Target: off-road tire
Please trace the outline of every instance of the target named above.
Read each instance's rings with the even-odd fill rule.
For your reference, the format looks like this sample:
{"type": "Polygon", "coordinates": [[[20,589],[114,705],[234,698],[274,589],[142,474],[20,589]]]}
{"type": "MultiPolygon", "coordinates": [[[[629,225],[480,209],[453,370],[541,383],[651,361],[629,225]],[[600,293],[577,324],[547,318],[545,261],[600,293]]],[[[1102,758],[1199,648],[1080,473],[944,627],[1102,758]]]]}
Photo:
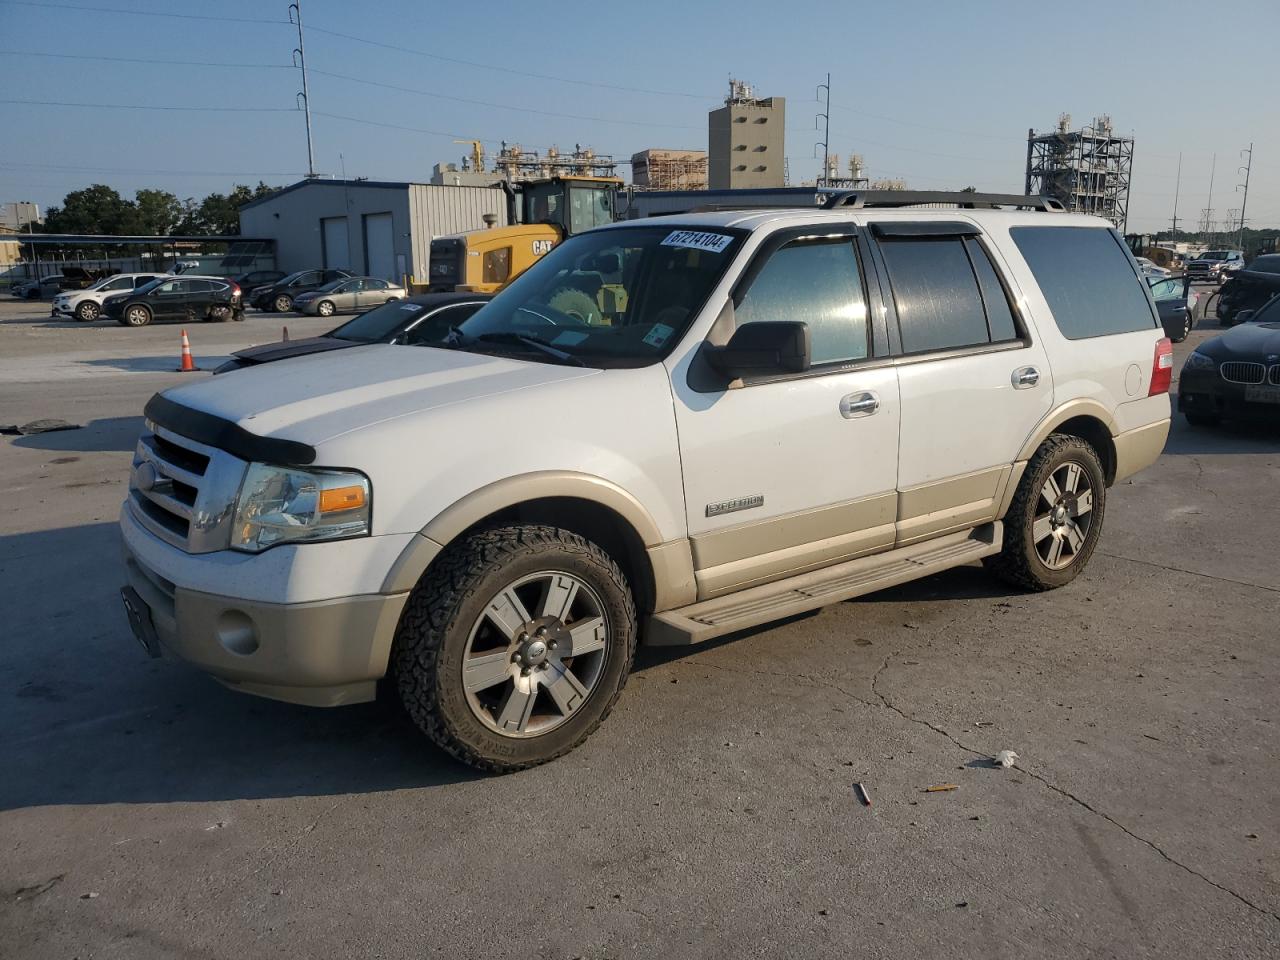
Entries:
{"type": "Polygon", "coordinates": [[[97,320],[101,315],[101,309],[97,303],[91,300],[87,300],[78,304],[74,312],[75,319],[81,322],[92,322],[97,320]]]}
{"type": "Polygon", "coordinates": [[[601,321],[601,314],[599,306],[594,298],[585,292],[575,288],[565,287],[556,290],[547,301],[548,306],[586,325],[601,321]]]}
{"type": "Polygon", "coordinates": [[[638,632],[632,591],[621,569],[599,546],[572,532],[551,526],[527,524],[484,529],[447,548],[414,588],[400,619],[393,647],[392,668],[403,704],[415,725],[443,750],[472,767],[491,772],[512,772],[553,760],[580,745],[608,715],[624,687],[634,657],[638,632]],[[518,739],[504,736],[486,727],[469,707],[462,684],[461,663],[470,629],[497,591],[513,579],[528,572],[560,568],[587,582],[601,596],[609,623],[610,640],[602,673],[586,702],[566,722],[542,735],[518,739]]]}
{"type": "Polygon", "coordinates": [[[153,317],[149,308],[141,305],[135,305],[126,308],[123,315],[123,324],[127,326],[136,328],[145,326],[151,323],[153,317]]]}
{"type": "Polygon", "coordinates": [[[272,299],[271,306],[273,312],[284,313],[290,311],[293,305],[293,300],[289,295],[281,294],[272,299]]]}
{"type": "Polygon", "coordinates": [[[1009,584],[1033,591],[1044,591],[1066,585],[1086,567],[1100,537],[1104,520],[1106,487],[1105,476],[1098,454],[1092,446],[1078,437],[1053,433],[1038,449],[1027,465],[1004,519],[1004,540],[1001,552],[982,561],[988,570],[1009,584]],[[1051,569],[1041,559],[1034,543],[1032,531],[1041,490],[1050,475],[1069,461],[1074,461],[1087,472],[1093,495],[1092,517],[1083,547],[1073,562],[1063,569],[1051,569]]]}

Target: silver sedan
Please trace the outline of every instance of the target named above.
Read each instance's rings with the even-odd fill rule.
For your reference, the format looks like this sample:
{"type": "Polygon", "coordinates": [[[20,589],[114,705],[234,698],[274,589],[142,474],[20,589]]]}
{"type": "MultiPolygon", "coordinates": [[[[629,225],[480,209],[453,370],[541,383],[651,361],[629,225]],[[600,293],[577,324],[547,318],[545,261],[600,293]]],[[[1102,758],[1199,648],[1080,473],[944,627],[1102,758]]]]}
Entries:
{"type": "Polygon", "coordinates": [[[370,277],[357,277],[337,280],[315,290],[298,295],[294,300],[293,309],[304,314],[326,317],[342,312],[359,312],[390,301],[406,298],[407,293],[405,289],[386,280],[370,277]]]}

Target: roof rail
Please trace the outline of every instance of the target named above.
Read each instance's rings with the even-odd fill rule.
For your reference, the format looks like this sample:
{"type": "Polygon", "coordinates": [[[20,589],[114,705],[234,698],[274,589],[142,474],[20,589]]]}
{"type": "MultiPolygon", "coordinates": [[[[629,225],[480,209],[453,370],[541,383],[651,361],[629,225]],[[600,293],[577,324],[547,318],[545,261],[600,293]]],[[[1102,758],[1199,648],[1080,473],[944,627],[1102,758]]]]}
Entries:
{"type": "Polygon", "coordinates": [[[1043,195],[991,194],[971,192],[871,190],[865,191],[847,190],[832,193],[823,203],[821,208],[827,210],[849,207],[856,208],[892,208],[912,206],[923,204],[954,204],[961,208],[987,208],[1006,207],[1023,208],[1048,212],[1065,212],[1065,206],[1057,199],[1043,195]]]}

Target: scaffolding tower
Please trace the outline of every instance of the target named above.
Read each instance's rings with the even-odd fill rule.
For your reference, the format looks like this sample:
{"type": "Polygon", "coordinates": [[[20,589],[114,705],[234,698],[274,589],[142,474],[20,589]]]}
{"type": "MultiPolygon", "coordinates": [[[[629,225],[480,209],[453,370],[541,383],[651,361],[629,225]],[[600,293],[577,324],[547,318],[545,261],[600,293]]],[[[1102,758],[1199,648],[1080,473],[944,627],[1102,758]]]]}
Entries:
{"type": "Polygon", "coordinates": [[[1133,138],[1115,135],[1109,115],[1099,116],[1080,130],[1071,130],[1070,114],[1062,114],[1053,133],[1037,134],[1034,129],[1029,130],[1025,189],[1028,194],[1044,194],[1060,200],[1068,210],[1096,215],[1107,219],[1123,233],[1126,227],[1134,144],[1133,138]]]}
{"type": "Polygon", "coordinates": [[[562,153],[555,147],[550,147],[545,154],[523,150],[519,144],[509,145],[504,141],[494,163],[494,170],[510,182],[547,179],[553,176],[578,176],[609,177],[616,176],[616,163],[611,156],[597,154],[591,149],[576,145],[574,151],[568,154],[562,153]]]}

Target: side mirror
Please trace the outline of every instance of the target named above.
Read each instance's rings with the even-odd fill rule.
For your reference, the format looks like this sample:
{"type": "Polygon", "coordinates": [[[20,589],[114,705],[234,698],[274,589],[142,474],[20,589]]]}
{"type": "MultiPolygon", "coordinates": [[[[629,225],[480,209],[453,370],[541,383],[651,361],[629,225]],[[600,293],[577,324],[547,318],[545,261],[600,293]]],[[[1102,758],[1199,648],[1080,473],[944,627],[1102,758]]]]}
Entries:
{"type": "Polygon", "coordinates": [[[1254,309],[1245,309],[1237,312],[1236,319],[1237,323],[1241,323],[1248,322],[1252,319],[1256,312],[1254,309]]]}
{"type": "Polygon", "coordinates": [[[745,324],[736,330],[726,345],[719,347],[707,344],[707,360],[711,367],[730,380],[749,376],[803,372],[809,369],[811,361],[810,333],[807,323],[792,321],[772,321],[745,324]]]}

